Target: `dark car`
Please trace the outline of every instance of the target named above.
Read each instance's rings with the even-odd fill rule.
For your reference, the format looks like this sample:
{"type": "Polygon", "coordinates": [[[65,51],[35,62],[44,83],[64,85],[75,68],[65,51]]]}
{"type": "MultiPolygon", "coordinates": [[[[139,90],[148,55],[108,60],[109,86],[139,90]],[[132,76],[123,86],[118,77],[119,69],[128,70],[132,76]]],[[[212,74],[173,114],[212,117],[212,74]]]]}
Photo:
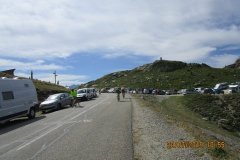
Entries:
{"type": "Polygon", "coordinates": [[[60,109],[65,106],[70,105],[72,104],[72,100],[73,100],[71,96],[67,93],[57,93],[59,94],[54,94],[49,96],[46,100],[41,103],[39,107],[42,112],[45,112],[51,110],[56,110],[60,109]]]}
{"type": "Polygon", "coordinates": [[[203,91],[203,94],[215,94],[215,91],[213,89],[209,88],[205,88],[203,91]]]}

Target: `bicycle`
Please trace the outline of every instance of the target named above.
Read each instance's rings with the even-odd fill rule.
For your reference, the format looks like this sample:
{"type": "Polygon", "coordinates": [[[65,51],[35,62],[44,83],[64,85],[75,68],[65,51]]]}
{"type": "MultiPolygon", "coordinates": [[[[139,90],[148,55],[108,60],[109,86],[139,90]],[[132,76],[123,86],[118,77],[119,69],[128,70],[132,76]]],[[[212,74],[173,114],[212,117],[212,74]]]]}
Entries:
{"type": "Polygon", "coordinates": [[[71,106],[73,107],[82,106],[80,104],[81,100],[75,97],[74,97],[72,101],[72,102],[71,106]]]}

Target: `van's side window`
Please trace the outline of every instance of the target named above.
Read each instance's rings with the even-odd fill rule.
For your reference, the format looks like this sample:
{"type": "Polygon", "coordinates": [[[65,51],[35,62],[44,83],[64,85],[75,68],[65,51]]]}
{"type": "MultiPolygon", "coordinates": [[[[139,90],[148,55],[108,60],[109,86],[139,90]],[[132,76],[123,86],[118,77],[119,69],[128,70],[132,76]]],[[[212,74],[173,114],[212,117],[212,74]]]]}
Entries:
{"type": "Polygon", "coordinates": [[[2,92],[3,101],[4,100],[9,100],[14,99],[14,95],[12,91],[8,91],[6,92],[2,92]]]}

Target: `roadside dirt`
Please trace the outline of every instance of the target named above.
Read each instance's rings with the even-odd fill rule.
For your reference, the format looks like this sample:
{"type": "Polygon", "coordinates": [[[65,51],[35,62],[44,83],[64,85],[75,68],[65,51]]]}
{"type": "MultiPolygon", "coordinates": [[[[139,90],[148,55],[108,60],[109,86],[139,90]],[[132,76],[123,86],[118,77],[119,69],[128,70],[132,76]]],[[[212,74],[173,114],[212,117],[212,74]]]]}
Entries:
{"type": "Polygon", "coordinates": [[[176,125],[171,123],[166,119],[160,115],[153,111],[147,106],[141,107],[136,100],[136,99],[132,98],[133,110],[133,132],[134,154],[134,160],[164,160],[168,159],[175,160],[173,159],[180,160],[210,160],[212,159],[210,155],[206,153],[199,155],[197,148],[188,147],[184,148],[180,147],[170,147],[171,142],[192,142],[196,141],[193,136],[192,136],[184,130],[176,125]]]}

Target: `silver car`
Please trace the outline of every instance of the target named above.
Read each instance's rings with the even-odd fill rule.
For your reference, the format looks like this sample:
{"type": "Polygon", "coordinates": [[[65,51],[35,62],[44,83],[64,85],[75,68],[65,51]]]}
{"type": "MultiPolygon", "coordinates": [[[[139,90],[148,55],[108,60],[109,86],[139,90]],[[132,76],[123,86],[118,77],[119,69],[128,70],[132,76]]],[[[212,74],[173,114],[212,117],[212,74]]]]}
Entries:
{"type": "Polygon", "coordinates": [[[71,105],[72,104],[72,100],[73,100],[71,96],[70,97],[68,93],[57,93],[59,94],[54,94],[49,96],[46,100],[41,103],[39,107],[42,111],[43,113],[50,110],[55,110],[56,108],[56,110],[60,109],[65,106],[67,105],[71,105]]]}

